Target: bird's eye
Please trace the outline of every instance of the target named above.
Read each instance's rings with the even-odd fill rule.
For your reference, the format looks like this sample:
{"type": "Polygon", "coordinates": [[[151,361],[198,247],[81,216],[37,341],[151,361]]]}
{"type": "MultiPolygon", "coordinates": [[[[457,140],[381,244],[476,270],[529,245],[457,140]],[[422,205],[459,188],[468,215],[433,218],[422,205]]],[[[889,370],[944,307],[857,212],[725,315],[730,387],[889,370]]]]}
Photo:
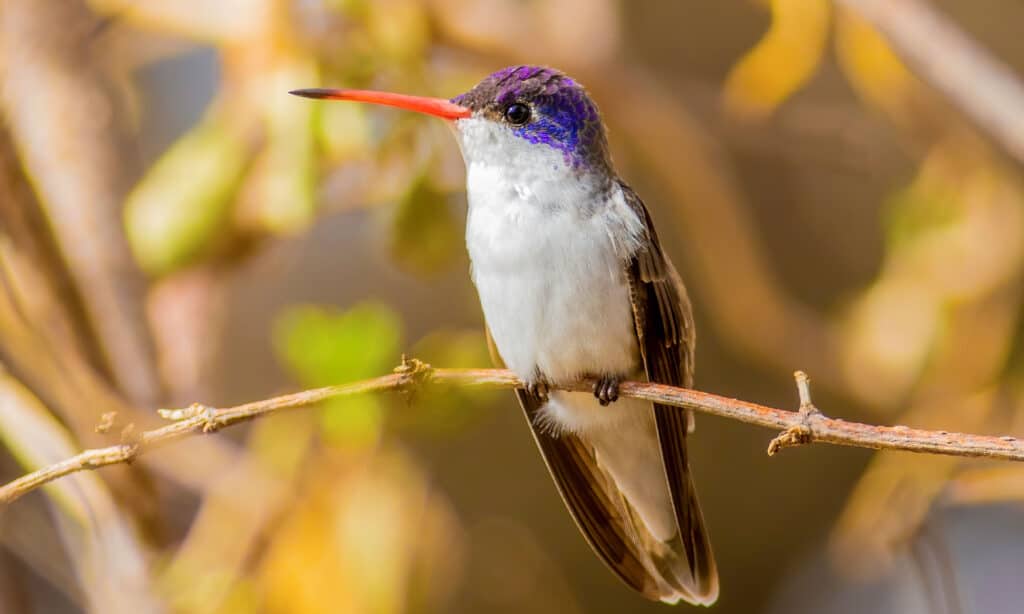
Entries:
{"type": "Polygon", "coordinates": [[[528,105],[521,103],[513,103],[506,108],[504,115],[506,119],[510,124],[519,126],[528,122],[531,115],[530,107],[528,105]]]}

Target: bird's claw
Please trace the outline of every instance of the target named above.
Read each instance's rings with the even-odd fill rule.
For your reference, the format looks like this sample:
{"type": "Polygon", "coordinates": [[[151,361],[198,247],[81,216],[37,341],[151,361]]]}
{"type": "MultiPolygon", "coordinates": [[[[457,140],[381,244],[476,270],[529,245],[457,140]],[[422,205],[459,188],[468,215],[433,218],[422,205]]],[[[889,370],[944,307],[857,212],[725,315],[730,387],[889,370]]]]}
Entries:
{"type": "Polygon", "coordinates": [[[594,395],[602,406],[606,406],[618,399],[620,379],[614,376],[600,376],[595,383],[593,387],[593,391],[594,395]]]}
{"type": "Polygon", "coordinates": [[[547,381],[543,377],[538,377],[533,380],[526,383],[525,388],[528,393],[544,402],[548,402],[548,396],[549,390],[547,381]]]}

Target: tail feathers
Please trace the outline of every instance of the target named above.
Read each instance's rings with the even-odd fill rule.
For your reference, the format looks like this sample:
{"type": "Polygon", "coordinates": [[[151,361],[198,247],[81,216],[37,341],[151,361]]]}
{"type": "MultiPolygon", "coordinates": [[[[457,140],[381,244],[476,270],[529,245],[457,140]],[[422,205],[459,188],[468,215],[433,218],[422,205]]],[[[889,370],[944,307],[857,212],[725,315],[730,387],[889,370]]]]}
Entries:
{"type": "Polygon", "coordinates": [[[680,533],[671,545],[672,551],[681,555],[677,557],[677,564],[673,566],[674,575],[690,594],[691,602],[703,605],[711,605],[717,600],[719,592],[719,582],[717,568],[695,489],[691,478],[687,485],[686,509],[688,513],[677,519],[680,529],[680,533]]]}
{"type": "MultiPolygon", "coordinates": [[[[621,529],[634,548],[649,580],[643,592],[648,598],[672,603],[682,600],[695,604],[709,605],[716,600],[718,593],[717,571],[690,472],[686,464],[684,442],[680,441],[667,458],[653,421],[626,421],[611,429],[594,429],[585,434],[586,443],[592,447],[596,472],[605,476],[600,480],[590,480],[602,484],[615,508],[619,510],[621,529]],[[667,467],[666,460],[674,464],[667,467]]],[[[620,410],[633,409],[626,399],[618,402],[628,404],[620,410]]],[[[680,419],[679,432],[686,426],[680,419]]]]}
{"type": "MultiPolygon", "coordinates": [[[[654,540],[650,534],[633,536],[646,552],[648,558],[644,562],[648,572],[657,587],[657,595],[649,595],[667,603],[674,604],[681,600],[694,605],[710,606],[716,602],[719,594],[719,583],[717,569],[697,499],[691,483],[687,509],[689,513],[677,520],[681,531],[665,542],[654,540]]],[[[632,527],[643,527],[643,521],[633,512],[632,527]]]]}

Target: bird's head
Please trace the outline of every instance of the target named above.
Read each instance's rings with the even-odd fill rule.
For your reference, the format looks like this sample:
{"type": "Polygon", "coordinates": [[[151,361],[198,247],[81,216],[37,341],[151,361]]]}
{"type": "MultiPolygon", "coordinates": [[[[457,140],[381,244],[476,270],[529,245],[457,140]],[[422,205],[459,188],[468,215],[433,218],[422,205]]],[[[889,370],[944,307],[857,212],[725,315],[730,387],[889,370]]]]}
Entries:
{"type": "Polygon", "coordinates": [[[294,90],[293,94],[307,97],[366,102],[398,107],[439,117],[451,121],[467,162],[497,163],[534,157],[545,160],[561,160],[565,169],[578,172],[609,167],[605,132],[597,107],[580,84],[557,70],[535,66],[514,66],[493,73],[467,92],[449,100],[364,90],[318,89],[294,90]]]}

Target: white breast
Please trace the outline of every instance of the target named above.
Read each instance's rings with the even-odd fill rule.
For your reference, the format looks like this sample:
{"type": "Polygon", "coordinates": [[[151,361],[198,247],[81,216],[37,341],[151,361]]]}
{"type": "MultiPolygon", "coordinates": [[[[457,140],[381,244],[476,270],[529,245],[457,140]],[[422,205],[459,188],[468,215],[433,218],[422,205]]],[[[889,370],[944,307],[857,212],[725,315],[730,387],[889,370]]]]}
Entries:
{"type": "MultiPolygon", "coordinates": [[[[503,361],[522,378],[530,381],[541,374],[553,383],[567,383],[585,375],[634,375],[641,367],[624,265],[638,247],[644,225],[616,185],[611,191],[598,177],[577,174],[557,150],[516,137],[507,128],[482,118],[459,120],[456,130],[467,166],[468,214],[466,236],[472,271],[487,324],[503,361]]],[[[599,462],[610,474],[656,536],[665,539],[676,530],[650,403],[623,398],[609,407],[601,407],[592,394],[553,392],[541,415],[551,430],[577,433],[593,446],[599,462]]]]}
{"type": "Polygon", "coordinates": [[[460,121],[467,176],[469,210],[466,235],[473,276],[490,331],[505,363],[523,378],[532,378],[537,370],[553,382],[568,382],[582,375],[627,374],[636,369],[638,355],[624,264],[635,249],[643,226],[616,186],[610,195],[598,177],[577,174],[554,148],[527,143],[503,127],[482,119],[460,121]]]}

